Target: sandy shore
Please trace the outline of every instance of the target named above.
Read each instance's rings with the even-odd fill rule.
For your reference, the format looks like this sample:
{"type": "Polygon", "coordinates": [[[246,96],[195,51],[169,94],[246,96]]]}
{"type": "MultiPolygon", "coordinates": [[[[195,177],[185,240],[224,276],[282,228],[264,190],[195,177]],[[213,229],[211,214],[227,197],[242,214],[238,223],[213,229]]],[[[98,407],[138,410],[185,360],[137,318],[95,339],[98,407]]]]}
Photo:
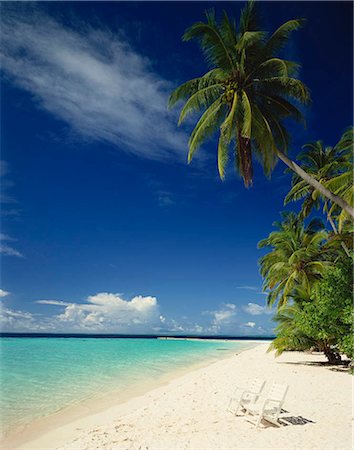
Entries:
{"type": "Polygon", "coordinates": [[[36,439],[17,447],[23,449],[56,449],[67,450],[71,449],[157,450],[176,450],[293,449],[352,449],[352,430],[351,426],[352,404],[352,378],[349,374],[318,364],[325,360],[322,355],[312,355],[290,351],[275,359],[273,354],[266,354],[267,344],[261,344],[256,347],[185,374],[167,384],[138,397],[95,414],[81,418],[51,431],[36,439]],[[266,393],[272,381],[287,383],[290,387],[284,407],[287,412],[284,417],[301,417],[310,421],[304,424],[291,424],[278,428],[270,426],[255,430],[253,425],[241,417],[235,417],[226,411],[227,404],[235,385],[246,385],[255,375],[267,379],[266,393]]]}

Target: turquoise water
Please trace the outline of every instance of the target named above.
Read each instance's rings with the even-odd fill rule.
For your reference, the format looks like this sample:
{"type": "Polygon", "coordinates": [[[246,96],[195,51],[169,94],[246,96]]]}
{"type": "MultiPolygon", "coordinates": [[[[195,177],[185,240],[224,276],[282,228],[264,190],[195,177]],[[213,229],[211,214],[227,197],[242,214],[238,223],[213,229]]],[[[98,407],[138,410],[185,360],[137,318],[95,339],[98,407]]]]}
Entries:
{"type": "Polygon", "coordinates": [[[177,367],[182,368],[212,358],[219,358],[227,352],[222,350],[240,350],[251,345],[247,342],[223,341],[201,341],[142,339],[127,339],[57,338],[0,338],[1,382],[0,406],[2,426],[4,433],[27,424],[36,419],[58,411],[65,407],[93,397],[102,395],[113,389],[120,392],[144,380],[151,380],[173,371],[177,367]]]}

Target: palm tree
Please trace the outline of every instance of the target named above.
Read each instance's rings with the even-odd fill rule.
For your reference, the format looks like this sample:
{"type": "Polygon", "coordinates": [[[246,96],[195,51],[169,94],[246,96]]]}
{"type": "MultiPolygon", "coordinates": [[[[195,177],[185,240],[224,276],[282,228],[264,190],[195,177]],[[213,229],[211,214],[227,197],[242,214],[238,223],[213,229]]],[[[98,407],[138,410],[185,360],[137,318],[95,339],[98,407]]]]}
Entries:
{"type": "MultiPolygon", "coordinates": [[[[353,162],[354,140],[354,128],[350,126],[344,133],[336,146],[337,150],[341,153],[345,161],[343,170],[335,175],[325,183],[326,187],[338,196],[342,198],[349,204],[353,206],[354,200],[354,179],[353,162]]],[[[338,222],[340,231],[348,218],[347,211],[343,210],[338,213],[338,222]]],[[[337,205],[333,204],[329,212],[330,216],[336,209],[337,205]]]]}
{"type": "Polygon", "coordinates": [[[274,316],[273,319],[278,324],[275,330],[277,336],[271,343],[267,351],[275,350],[276,357],[288,350],[306,350],[319,344],[313,339],[309,337],[296,326],[296,316],[301,313],[301,306],[296,302],[292,304],[286,304],[279,309],[274,316]]]}
{"type": "Polygon", "coordinates": [[[310,100],[309,89],[295,76],[300,65],[279,57],[279,52],[289,39],[291,32],[301,27],[303,20],[290,20],[282,25],[270,36],[264,31],[260,31],[254,7],[254,2],[250,0],[242,11],[238,26],[224,13],[222,21],[218,24],[213,11],[206,12],[206,22],[197,22],[184,32],[183,40],[188,41],[194,39],[198,41],[210,69],[203,75],[188,81],[177,88],[170,97],[168,106],[172,107],[180,101],[185,102],[179,117],[179,125],[193,112],[203,112],[190,136],[188,162],[190,162],[201,143],[219,130],[218,149],[218,168],[221,179],[224,179],[231,144],[234,143],[236,169],[242,177],[246,188],[252,184],[253,172],[253,153],[261,160],[266,175],[270,175],[278,158],[327,198],[336,203],[354,217],[354,209],[341,198],[330,191],[286,156],[289,140],[284,120],[290,118],[300,121],[304,120],[301,113],[294,103],[307,104],[310,100]]]}
{"type": "Polygon", "coordinates": [[[264,279],[264,290],[269,290],[267,302],[270,307],[278,300],[278,307],[285,305],[289,300],[297,297],[303,300],[309,299],[314,285],[322,276],[327,266],[331,264],[332,249],[326,247],[328,235],[321,222],[316,219],[312,220],[306,228],[300,217],[291,211],[282,214],[284,221],[275,223],[279,230],[271,232],[267,238],[260,241],[258,245],[259,248],[271,247],[271,251],[260,258],[260,272],[264,279]]]}
{"type": "MultiPolygon", "coordinates": [[[[349,204],[353,205],[353,163],[352,159],[353,145],[353,128],[349,128],[342,136],[339,142],[333,147],[325,147],[321,141],[306,144],[303,151],[296,158],[301,162],[301,166],[305,171],[322,184],[331,189],[331,191],[341,195],[349,204]]],[[[323,201],[324,205],[324,209],[327,213],[327,217],[334,232],[338,235],[338,228],[334,222],[332,216],[339,208],[336,204],[332,204],[326,197],[321,196],[317,190],[316,190],[295,173],[292,178],[292,187],[285,199],[284,204],[301,199],[303,200],[301,212],[302,217],[307,217],[314,207],[318,209],[323,201]]],[[[338,220],[340,227],[345,219],[349,217],[345,210],[338,212],[338,220]]]]}

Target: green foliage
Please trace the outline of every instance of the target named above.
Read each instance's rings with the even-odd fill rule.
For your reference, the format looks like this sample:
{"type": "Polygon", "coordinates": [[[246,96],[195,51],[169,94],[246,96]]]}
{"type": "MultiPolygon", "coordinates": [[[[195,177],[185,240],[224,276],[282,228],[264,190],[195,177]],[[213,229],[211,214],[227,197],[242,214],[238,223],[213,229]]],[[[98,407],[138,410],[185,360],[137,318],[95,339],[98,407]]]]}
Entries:
{"type": "Polygon", "coordinates": [[[323,224],[317,220],[313,220],[305,227],[300,217],[293,213],[283,213],[283,221],[274,224],[279,229],[271,233],[267,238],[260,241],[257,247],[262,248],[270,247],[270,252],[260,258],[260,271],[264,281],[263,288],[270,291],[267,301],[270,306],[277,302],[280,308],[294,297],[295,293],[301,289],[305,295],[309,297],[312,287],[320,280],[326,269],[331,263],[331,250],[327,249],[326,244],[328,234],[323,228],[323,224]]]}
{"type": "Polygon", "coordinates": [[[300,303],[296,301],[291,305],[282,306],[274,318],[278,325],[276,329],[277,335],[271,346],[279,354],[286,350],[304,350],[315,346],[323,350],[328,358],[333,361],[333,357],[339,352],[344,353],[350,358],[354,359],[353,327],[354,311],[353,300],[353,269],[352,262],[348,257],[333,267],[328,267],[321,281],[313,288],[310,300],[300,303]]]}
{"type": "MultiPolygon", "coordinates": [[[[305,350],[314,347],[323,351],[331,363],[340,362],[340,352],[354,360],[353,322],[354,322],[352,257],[349,249],[353,247],[353,237],[352,222],[345,211],[321,197],[317,190],[294,173],[292,180],[292,187],[285,199],[285,203],[302,200],[302,208],[298,216],[293,213],[285,213],[283,222],[277,223],[278,229],[259,243],[259,247],[270,247],[271,251],[260,259],[261,273],[264,278],[264,288],[269,290],[268,305],[278,301],[278,309],[274,319],[278,324],[276,329],[277,337],[270,346],[278,355],[286,350],[305,350]],[[314,208],[319,208],[322,204],[333,233],[326,232],[321,225],[312,220],[306,228],[303,222],[314,208]]],[[[338,143],[333,147],[326,147],[319,141],[305,145],[298,157],[302,167],[306,172],[337,195],[342,196],[349,204],[353,204],[353,128],[346,131],[338,143]]]]}
{"type": "Polygon", "coordinates": [[[276,339],[270,344],[268,351],[275,350],[277,357],[283,352],[289,350],[306,350],[317,344],[316,343],[313,338],[309,337],[301,331],[297,325],[297,318],[301,311],[300,305],[298,303],[290,304],[286,304],[279,308],[273,319],[278,325],[275,330],[277,335],[276,339]]]}
{"type": "Polygon", "coordinates": [[[312,296],[312,302],[306,304],[304,307],[303,317],[300,321],[301,328],[308,336],[312,336],[316,339],[325,340],[338,346],[339,350],[347,354],[350,358],[354,358],[353,347],[353,317],[354,313],[353,300],[353,268],[351,259],[348,258],[329,269],[323,279],[314,292],[312,296]]]}
{"type": "MultiPolygon", "coordinates": [[[[340,140],[334,147],[326,146],[320,141],[309,143],[304,146],[302,151],[297,157],[303,169],[310,175],[334,193],[344,199],[349,204],[353,206],[353,129],[352,127],[345,131],[340,140]]],[[[294,201],[303,200],[301,213],[302,217],[307,217],[311,212],[313,208],[319,208],[322,200],[324,210],[328,216],[331,216],[338,224],[336,228],[341,231],[345,222],[349,217],[347,213],[336,206],[331,204],[326,198],[321,198],[319,193],[313,187],[309,185],[296,174],[293,174],[291,189],[285,198],[284,204],[294,201]]]]}
{"type": "Polygon", "coordinates": [[[185,102],[178,121],[180,125],[190,113],[198,113],[202,115],[190,137],[188,159],[189,163],[203,142],[218,132],[219,136],[218,151],[218,168],[220,177],[224,179],[229,158],[230,148],[234,145],[235,165],[236,169],[243,178],[246,186],[252,185],[253,167],[252,156],[255,155],[262,163],[266,174],[270,175],[277,160],[277,151],[287,152],[289,139],[284,122],[288,117],[299,121],[303,117],[294,103],[307,103],[310,98],[309,90],[296,76],[299,64],[281,58],[279,53],[289,40],[291,33],[301,27],[303,20],[291,20],[282,25],[271,35],[261,29],[254,2],[250,1],[246,5],[241,14],[238,26],[224,13],[222,19],[218,21],[214,11],[206,11],[206,22],[197,22],[187,29],[183,37],[184,41],[196,40],[211,70],[202,76],[186,82],[176,89],[170,96],[169,107],[175,106],[179,101],[185,102]]]}

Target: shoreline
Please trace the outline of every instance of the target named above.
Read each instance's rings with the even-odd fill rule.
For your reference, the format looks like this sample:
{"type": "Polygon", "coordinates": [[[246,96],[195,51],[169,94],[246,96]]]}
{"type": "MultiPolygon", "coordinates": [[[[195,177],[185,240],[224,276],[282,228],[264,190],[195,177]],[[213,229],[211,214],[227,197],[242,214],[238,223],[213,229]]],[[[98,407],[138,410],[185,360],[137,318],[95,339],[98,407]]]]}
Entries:
{"type": "Polygon", "coordinates": [[[133,450],[137,449],[162,450],[206,450],[265,449],[348,450],[352,448],[352,438],[351,419],[352,411],[351,396],[353,377],[335,367],[324,365],[325,359],[323,355],[298,352],[286,352],[276,360],[273,353],[266,353],[268,344],[259,344],[232,355],[224,355],[216,361],[194,369],[142,394],[98,412],[92,413],[62,425],[57,423],[54,429],[14,447],[4,447],[25,450],[96,450],[133,450]],[[268,381],[260,400],[265,398],[272,382],[286,383],[290,386],[284,406],[285,416],[291,422],[284,422],[282,427],[267,426],[257,430],[243,416],[235,417],[227,411],[227,405],[236,385],[247,386],[256,375],[268,381]]]}
{"type": "MultiPolygon", "coordinates": [[[[235,355],[248,350],[260,343],[256,340],[234,341],[241,342],[246,346],[243,348],[225,349],[216,356],[208,356],[204,360],[181,367],[177,366],[167,372],[160,374],[156,379],[140,380],[139,383],[135,382],[127,389],[110,390],[102,394],[95,393],[90,397],[76,402],[47,415],[35,419],[29,423],[19,426],[7,433],[0,442],[7,450],[19,448],[28,448],[23,446],[42,437],[42,436],[55,431],[56,429],[67,426],[74,422],[87,419],[91,416],[103,413],[111,408],[123,406],[157,389],[167,386],[175,380],[189,373],[209,366],[216,362],[229,358],[231,355],[235,355]]],[[[263,344],[268,341],[262,341],[263,344]]]]}

